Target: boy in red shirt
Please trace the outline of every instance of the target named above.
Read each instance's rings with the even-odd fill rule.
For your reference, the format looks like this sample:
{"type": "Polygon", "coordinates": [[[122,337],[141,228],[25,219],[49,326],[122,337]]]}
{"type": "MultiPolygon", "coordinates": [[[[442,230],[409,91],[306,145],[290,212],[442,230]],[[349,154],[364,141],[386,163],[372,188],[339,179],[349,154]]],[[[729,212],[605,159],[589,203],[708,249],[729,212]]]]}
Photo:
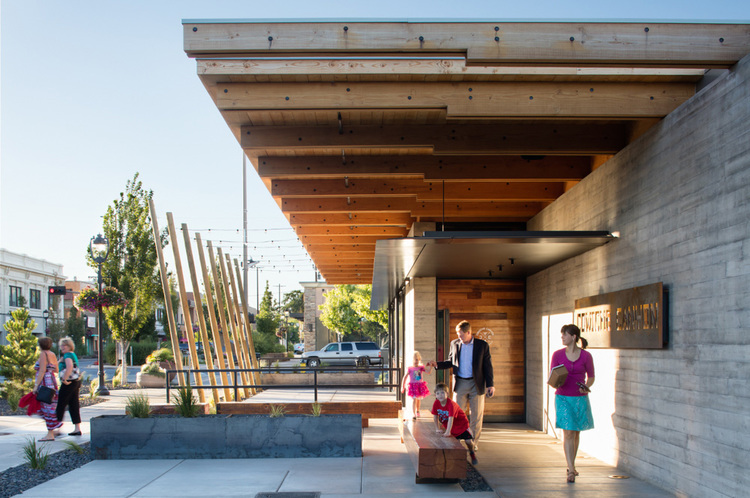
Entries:
{"type": "Polygon", "coordinates": [[[448,437],[452,436],[460,440],[464,440],[468,449],[472,464],[476,465],[478,461],[474,452],[473,437],[469,429],[469,422],[465,413],[456,402],[448,398],[447,391],[447,386],[443,383],[438,383],[435,388],[435,392],[436,400],[433,405],[431,413],[434,415],[434,421],[437,432],[442,433],[444,437],[448,437]]]}

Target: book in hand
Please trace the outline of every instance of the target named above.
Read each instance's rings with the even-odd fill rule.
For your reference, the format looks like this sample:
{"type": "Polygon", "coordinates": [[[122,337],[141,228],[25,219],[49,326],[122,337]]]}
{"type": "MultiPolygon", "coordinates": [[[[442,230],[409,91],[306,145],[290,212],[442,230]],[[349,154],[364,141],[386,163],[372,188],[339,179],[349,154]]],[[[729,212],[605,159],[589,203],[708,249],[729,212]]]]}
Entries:
{"type": "Polygon", "coordinates": [[[568,375],[568,371],[566,367],[562,364],[556,366],[551,370],[550,375],[548,379],[547,384],[554,388],[560,387],[566,380],[568,375]]]}

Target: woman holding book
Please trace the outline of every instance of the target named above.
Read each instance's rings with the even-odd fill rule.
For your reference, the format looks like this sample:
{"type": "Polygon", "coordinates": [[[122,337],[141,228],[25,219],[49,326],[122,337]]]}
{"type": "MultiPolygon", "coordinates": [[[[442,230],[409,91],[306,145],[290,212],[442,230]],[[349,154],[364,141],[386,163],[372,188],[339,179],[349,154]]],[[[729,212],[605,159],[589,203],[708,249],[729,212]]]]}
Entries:
{"type": "Polygon", "coordinates": [[[575,482],[575,477],[578,473],[575,468],[575,461],[579,445],[580,432],[594,428],[593,417],[588,395],[595,380],[593,357],[586,349],[588,343],[581,335],[580,329],[574,324],[563,325],[561,332],[561,337],[564,348],[554,352],[551,361],[551,369],[563,364],[568,372],[567,379],[555,390],[556,428],[563,429],[564,449],[567,465],[567,482],[571,483],[575,482]]]}

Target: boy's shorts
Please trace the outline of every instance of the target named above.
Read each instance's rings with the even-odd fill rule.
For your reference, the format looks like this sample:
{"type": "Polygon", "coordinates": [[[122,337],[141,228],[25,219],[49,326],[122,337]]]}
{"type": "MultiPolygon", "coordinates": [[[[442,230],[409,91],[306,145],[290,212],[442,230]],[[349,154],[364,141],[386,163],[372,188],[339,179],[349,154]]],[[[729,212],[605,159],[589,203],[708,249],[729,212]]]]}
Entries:
{"type": "Polygon", "coordinates": [[[473,439],[473,435],[467,430],[463,432],[463,433],[453,437],[457,438],[455,439],[464,440],[469,440],[473,439]]]}

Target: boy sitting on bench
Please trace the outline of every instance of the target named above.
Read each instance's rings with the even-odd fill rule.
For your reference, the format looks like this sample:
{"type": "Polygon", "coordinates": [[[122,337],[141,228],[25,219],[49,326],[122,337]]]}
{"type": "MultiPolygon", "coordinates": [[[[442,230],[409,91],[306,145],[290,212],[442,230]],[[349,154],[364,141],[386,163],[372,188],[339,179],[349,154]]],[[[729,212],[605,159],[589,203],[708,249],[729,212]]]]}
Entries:
{"type": "Polygon", "coordinates": [[[447,391],[447,386],[443,383],[438,383],[435,388],[435,392],[436,400],[433,405],[431,413],[434,415],[434,421],[437,433],[443,433],[444,438],[452,436],[466,443],[473,466],[478,463],[474,450],[473,437],[469,429],[469,422],[465,413],[456,402],[448,398],[447,391]]]}

